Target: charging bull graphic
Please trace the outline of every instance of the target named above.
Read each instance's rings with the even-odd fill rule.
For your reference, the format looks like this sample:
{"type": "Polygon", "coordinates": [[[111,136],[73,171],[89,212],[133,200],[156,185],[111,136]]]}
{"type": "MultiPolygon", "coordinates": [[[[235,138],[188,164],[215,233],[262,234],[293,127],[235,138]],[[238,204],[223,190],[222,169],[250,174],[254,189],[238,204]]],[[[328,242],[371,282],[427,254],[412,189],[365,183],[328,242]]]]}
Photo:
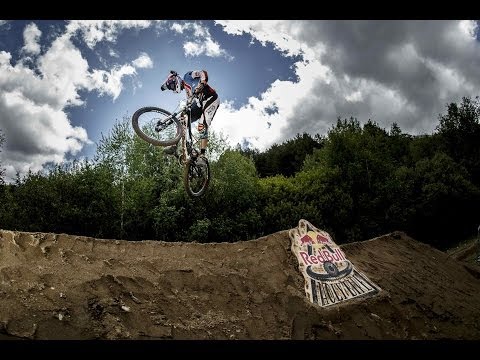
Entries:
{"type": "Polygon", "coordinates": [[[291,249],[299,262],[299,268],[305,279],[305,287],[306,295],[312,303],[325,307],[358,297],[369,297],[378,293],[381,289],[369,280],[366,276],[355,269],[352,263],[348,260],[343,252],[327,232],[318,229],[306,220],[301,219],[297,228],[291,229],[289,235],[292,243],[291,249]]]}

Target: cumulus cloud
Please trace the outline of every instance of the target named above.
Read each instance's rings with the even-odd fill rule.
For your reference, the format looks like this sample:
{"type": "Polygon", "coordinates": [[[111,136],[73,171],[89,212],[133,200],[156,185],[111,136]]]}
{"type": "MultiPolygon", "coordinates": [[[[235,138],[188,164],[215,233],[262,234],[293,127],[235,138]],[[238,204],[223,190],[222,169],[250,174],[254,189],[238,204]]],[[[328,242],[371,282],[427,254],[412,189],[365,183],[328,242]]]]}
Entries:
{"type": "Polygon", "coordinates": [[[35,55],[39,54],[41,50],[38,42],[41,36],[41,32],[35,23],[31,23],[27,25],[23,33],[25,46],[22,49],[25,53],[35,55]]]}
{"type": "Polygon", "coordinates": [[[137,73],[134,67],[130,65],[124,65],[122,66],[114,66],[110,71],[100,70],[95,69],[89,77],[92,81],[91,85],[101,94],[104,94],[112,96],[114,100],[119,96],[123,88],[122,82],[122,78],[127,75],[133,75],[137,73]]]}
{"type": "Polygon", "coordinates": [[[88,46],[93,49],[97,43],[102,41],[115,42],[119,33],[125,29],[136,29],[141,30],[149,27],[152,25],[152,21],[148,20],[75,20],[70,22],[67,26],[66,34],[69,36],[73,36],[79,34],[88,46]]]}
{"type": "Polygon", "coordinates": [[[224,57],[229,60],[233,60],[233,58],[226,50],[222,49],[219,43],[213,40],[207,27],[195,22],[179,23],[176,22],[171,25],[171,30],[181,34],[190,36],[192,38],[184,42],[183,48],[186,56],[197,56],[204,55],[212,57],[224,57]]]}
{"type": "Polygon", "coordinates": [[[102,27],[91,24],[87,27],[82,21],[67,25],[67,30],[55,38],[42,55],[38,41],[42,34],[34,23],[28,24],[24,30],[25,45],[20,54],[26,56],[14,61],[10,52],[0,51],[0,127],[6,139],[1,154],[1,163],[6,168],[6,180],[12,180],[17,172],[23,174],[30,169],[34,171],[41,170],[47,163],[60,163],[66,161],[68,155],[78,154],[86,144],[91,143],[84,128],[72,125],[66,111],[67,107],[84,105],[84,100],[81,95],[81,91],[95,91],[101,95],[111,96],[115,100],[123,89],[122,81],[124,77],[136,75],[136,70],[153,66],[149,54],[143,53],[130,64],[116,65],[107,70],[90,68],[88,62],[79,49],[72,43],[71,38],[74,34],[73,28],[81,29],[84,33],[86,42],[90,45],[102,40],[113,41],[121,27],[143,26],[141,22],[106,26],[102,27]],[[34,59],[29,58],[30,53],[37,55],[34,59]]]}
{"type": "Polygon", "coordinates": [[[112,57],[114,57],[118,58],[119,56],[118,52],[117,52],[113,49],[110,48],[109,51],[109,55],[112,57]]]}
{"type": "MultiPolygon", "coordinates": [[[[225,106],[222,114],[228,118],[244,118],[248,116],[256,116],[251,125],[272,123],[270,134],[258,142],[263,148],[271,144],[289,138],[299,132],[324,133],[339,118],[357,117],[361,121],[372,119],[387,129],[396,121],[403,131],[415,134],[432,132],[438,123],[438,114],[445,112],[445,104],[461,100],[461,96],[477,96],[480,88],[480,45],[476,38],[478,31],[478,23],[474,21],[230,21],[217,21],[227,33],[234,35],[247,34],[262,44],[271,44],[286,56],[301,55],[302,59],[294,65],[299,81],[286,83],[276,82],[258,99],[250,99],[249,105],[238,110],[225,106]],[[273,101],[278,105],[278,113],[273,116],[259,110],[273,101]],[[283,87],[288,91],[288,97],[278,93],[276,89],[283,87]],[[281,105],[288,99],[289,105],[281,105]]],[[[238,138],[242,136],[237,130],[231,129],[238,138]]],[[[245,132],[245,137],[253,136],[245,132]]]]}
{"type": "Polygon", "coordinates": [[[148,54],[143,52],[139,57],[132,62],[135,67],[138,68],[152,68],[153,66],[153,62],[149,56],[148,54]]]}

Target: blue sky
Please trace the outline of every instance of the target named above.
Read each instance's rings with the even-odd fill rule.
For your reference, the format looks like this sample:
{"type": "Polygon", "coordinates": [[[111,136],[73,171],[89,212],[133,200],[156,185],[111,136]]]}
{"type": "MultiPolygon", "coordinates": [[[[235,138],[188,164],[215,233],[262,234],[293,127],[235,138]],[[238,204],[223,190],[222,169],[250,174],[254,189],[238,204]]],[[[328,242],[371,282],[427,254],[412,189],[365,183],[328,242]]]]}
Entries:
{"type": "Polygon", "coordinates": [[[160,91],[160,86],[171,68],[182,74],[190,70],[208,69],[210,83],[219,93],[221,104],[211,129],[226,136],[231,145],[247,142],[262,150],[304,132],[325,134],[338,118],[356,117],[362,122],[372,119],[388,130],[394,121],[406,132],[413,134],[432,133],[447,103],[461,100],[462,96],[479,96],[480,50],[477,21],[357,21],[255,20],[233,21],[194,20],[180,21],[136,21],[0,20],[0,128],[6,139],[0,157],[8,181],[18,172],[41,170],[46,164],[67,161],[73,158],[92,157],[102,133],[107,134],[117,119],[132,115],[135,110],[144,106],[157,106],[171,110],[184,95],[160,91]]]}

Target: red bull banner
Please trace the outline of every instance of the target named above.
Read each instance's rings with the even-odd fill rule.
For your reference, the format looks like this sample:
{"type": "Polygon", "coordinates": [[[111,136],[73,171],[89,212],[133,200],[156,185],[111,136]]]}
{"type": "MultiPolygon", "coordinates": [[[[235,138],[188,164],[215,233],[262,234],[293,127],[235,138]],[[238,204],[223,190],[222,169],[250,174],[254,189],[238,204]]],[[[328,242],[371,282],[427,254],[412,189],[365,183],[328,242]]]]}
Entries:
{"type": "Polygon", "coordinates": [[[296,256],[299,263],[299,268],[305,279],[305,288],[306,294],[310,301],[323,307],[335,305],[352,299],[375,296],[381,289],[363,274],[357,270],[327,232],[318,229],[306,220],[301,219],[297,228],[292,229],[288,232],[291,240],[291,250],[296,256]]]}

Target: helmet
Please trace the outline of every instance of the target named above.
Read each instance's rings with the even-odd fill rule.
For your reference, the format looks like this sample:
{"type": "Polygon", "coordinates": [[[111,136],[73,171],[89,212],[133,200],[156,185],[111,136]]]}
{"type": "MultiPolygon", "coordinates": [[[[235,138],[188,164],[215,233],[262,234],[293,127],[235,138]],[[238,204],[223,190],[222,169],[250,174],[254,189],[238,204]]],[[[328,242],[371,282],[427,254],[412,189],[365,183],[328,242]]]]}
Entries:
{"type": "Polygon", "coordinates": [[[183,82],[180,76],[174,71],[170,71],[170,75],[167,78],[165,82],[161,87],[162,92],[163,91],[167,89],[171,90],[177,93],[180,93],[183,87],[182,86],[182,82],[183,82]]]}

